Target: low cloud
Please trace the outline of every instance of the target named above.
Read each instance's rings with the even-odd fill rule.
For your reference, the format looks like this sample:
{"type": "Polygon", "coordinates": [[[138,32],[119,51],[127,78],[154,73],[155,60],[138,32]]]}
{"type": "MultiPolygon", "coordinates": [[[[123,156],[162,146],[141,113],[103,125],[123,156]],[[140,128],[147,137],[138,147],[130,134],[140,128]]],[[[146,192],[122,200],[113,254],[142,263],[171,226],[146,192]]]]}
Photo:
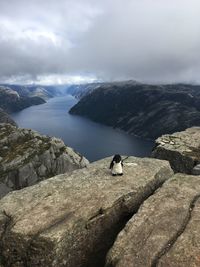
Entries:
{"type": "Polygon", "coordinates": [[[90,0],[81,1],[63,0],[56,1],[52,0],[35,1],[17,0],[2,0],[0,4],[0,81],[30,81],[35,82],[49,79],[53,82],[62,81],[73,81],[72,77],[90,77],[105,80],[136,79],[141,81],[150,82],[200,82],[199,74],[200,70],[200,18],[199,14],[200,6],[199,0],[171,0],[167,1],[161,0],[104,0],[100,1],[90,0]]]}

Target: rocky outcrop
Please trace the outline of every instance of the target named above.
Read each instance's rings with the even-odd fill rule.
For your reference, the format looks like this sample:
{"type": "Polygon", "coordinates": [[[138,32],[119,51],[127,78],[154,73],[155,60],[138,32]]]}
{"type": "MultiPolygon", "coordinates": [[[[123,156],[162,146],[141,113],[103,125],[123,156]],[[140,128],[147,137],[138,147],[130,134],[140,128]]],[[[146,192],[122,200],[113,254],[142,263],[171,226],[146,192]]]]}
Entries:
{"type": "Polygon", "coordinates": [[[168,160],[172,167],[175,172],[180,172],[190,174],[200,174],[200,127],[192,127],[184,131],[175,133],[171,135],[164,135],[160,137],[156,140],[156,145],[154,150],[152,156],[156,158],[168,160]]]}
{"type": "Polygon", "coordinates": [[[0,108],[0,123],[9,123],[15,126],[17,126],[17,125],[11,117],[5,112],[0,108]]]}
{"type": "Polygon", "coordinates": [[[97,122],[121,129],[131,134],[148,138],[154,139],[164,134],[169,134],[176,131],[180,131],[193,126],[200,126],[200,86],[181,84],[159,85],[151,85],[139,83],[132,81],[123,82],[103,83],[96,86],[96,84],[92,85],[95,90],[90,89],[89,93],[84,93],[80,100],[75,106],[71,108],[70,113],[87,117],[97,122]]]}
{"type": "Polygon", "coordinates": [[[24,187],[32,185],[40,181],[61,173],[70,172],[78,168],[85,167],[88,162],[84,157],[73,151],[73,149],[65,146],[63,142],[60,139],[47,137],[31,130],[17,128],[9,124],[0,124],[0,198],[9,191],[23,188],[24,187]]]}
{"type": "MultiPolygon", "coordinates": [[[[0,201],[0,264],[4,267],[24,267],[28,266],[53,267],[65,266],[70,267],[87,266],[94,267],[103,266],[106,254],[108,250],[112,245],[118,232],[122,229],[127,221],[138,209],[143,202],[173,174],[168,162],[155,159],[129,157],[124,164],[124,175],[113,177],[108,168],[111,159],[109,158],[91,164],[86,168],[72,172],[71,175],[67,174],[59,175],[22,190],[11,192],[0,201]]],[[[193,193],[196,189],[191,188],[192,193],[188,194],[188,199],[193,197],[193,193]]],[[[166,203],[162,200],[159,205],[166,203]]]]}
{"type": "Polygon", "coordinates": [[[137,213],[128,223],[125,228],[121,231],[107,257],[107,267],[152,267],[156,266],[163,267],[177,267],[200,266],[199,252],[200,250],[200,223],[199,225],[200,216],[199,212],[200,206],[200,176],[192,176],[181,174],[177,174],[163,185],[155,194],[146,200],[137,213]]]}

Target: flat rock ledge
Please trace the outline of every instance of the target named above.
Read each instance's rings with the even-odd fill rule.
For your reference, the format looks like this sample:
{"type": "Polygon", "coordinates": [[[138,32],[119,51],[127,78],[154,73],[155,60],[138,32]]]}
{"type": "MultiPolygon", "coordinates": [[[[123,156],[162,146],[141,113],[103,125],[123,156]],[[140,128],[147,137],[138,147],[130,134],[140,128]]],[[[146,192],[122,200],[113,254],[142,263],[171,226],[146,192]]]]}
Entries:
{"type": "Polygon", "coordinates": [[[156,140],[156,146],[152,154],[152,156],[156,158],[168,160],[170,163],[174,171],[184,173],[191,174],[200,175],[200,127],[194,127],[184,130],[186,131],[179,132],[169,135],[164,135],[160,137],[156,140]]]}
{"type": "MultiPolygon", "coordinates": [[[[58,267],[62,266],[73,267],[79,267],[88,266],[93,267],[104,266],[106,254],[109,249],[112,245],[117,235],[143,202],[157,190],[173,173],[168,162],[155,159],[129,157],[125,162],[124,175],[112,177],[108,168],[111,158],[107,158],[97,162],[90,164],[87,168],[76,170],[70,174],[62,174],[41,182],[33,186],[25,188],[21,190],[11,192],[0,200],[0,264],[4,267],[58,267]]],[[[160,204],[164,203],[162,198],[160,204]]]]}
{"type": "Polygon", "coordinates": [[[0,198],[7,194],[9,191],[16,190],[35,184],[40,181],[59,174],[72,171],[76,169],[84,167],[89,163],[86,159],[69,147],[65,146],[63,141],[54,137],[49,137],[28,129],[21,129],[9,124],[2,123],[0,126],[0,198]]]}
{"type": "Polygon", "coordinates": [[[112,248],[107,256],[107,263],[106,267],[190,267],[200,267],[200,176],[191,176],[184,174],[176,174],[173,178],[168,180],[155,194],[148,198],[140,208],[136,215],[131,218],[124,229],[119,234],[112,248]]]}

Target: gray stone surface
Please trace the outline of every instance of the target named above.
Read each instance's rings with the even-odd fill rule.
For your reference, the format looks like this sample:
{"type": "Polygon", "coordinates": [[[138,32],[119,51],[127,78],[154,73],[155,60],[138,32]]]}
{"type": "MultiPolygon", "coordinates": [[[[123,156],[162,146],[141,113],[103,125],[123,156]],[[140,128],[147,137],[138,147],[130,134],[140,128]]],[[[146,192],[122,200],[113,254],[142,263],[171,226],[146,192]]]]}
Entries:
{"type": "Polygon", "coordinates": [[[0,217],[0,227],[5,229],[4,230],[0,240],[0,258],[5,267],[10,266],[26,267],[27,266],[34,267],[38,266],[43,267],[56,267],[63,266],[72,267],[87,266],[94,267],[103,266],[105,254],[118,233],[131,215],[136,212],[141,203],[152,194],[173,174],[168,162],[155,159],[144,158],[144,159],[131,157],[126,160],[124,168],[124,175],[113,177],[108,169],[111,159],[109,158],[90,164],[87,168],[76,170],[70,174],[62,174],[41,182],[33,186],[17,191],[13,191],[0,200],[0,210],[2,210],[2,218],[0,217]],[[7,221],[5,228],[5,220],[7,221]]]}
{"type": "Polygon", "coordinates": [[[15,126],[17,126],[17,125],[11,117],[5,112],[0,108],[0,123],[9,123],[15,126]]]}
{"type": "Polygon", "coordinates": [[[154,195],[148,198],[140,208],[135,216],[128,222],[126,226],[119,234],[112,248],[107,256],[107,267],[152,267],[156,266],[163,267],[199,267],[200,263],[199,259],[200,245],[200,176],[192,176],[184,174],[176,174],[173,178],[168,180],[154,195]]]}
{"type": "Polygon", "coordinates": [[[17,128],[9,124],[0,124],[0,198],[6,194],[10,190],[20,189],[24,187],[32,185],[40,181],[61,173],[70,172],[76,169],[84,167],[88,164],[87,160],[72,149],[72,148],[65,146],[62,140],[42,135],[32,130],[17,128]]]}
{"type": "Polygon", "coordinates": [[[197,164],[192,170],[192,174],[195,175],[200,175],[200,164],[197,164]]]}
{"type": "Polygon", "coordinates": [[[169,135],[164,135],[160,137],[156,140],[156,146],[152,154],[152,156],[156,158],[168,160],[172,167],[175,172],[180,172],[190,174],[196,174],[195,171],[193,173],[193,168],[200,163],[200,127],[194,127],[184,130],[186,131],[179,132],[169,135]]]}

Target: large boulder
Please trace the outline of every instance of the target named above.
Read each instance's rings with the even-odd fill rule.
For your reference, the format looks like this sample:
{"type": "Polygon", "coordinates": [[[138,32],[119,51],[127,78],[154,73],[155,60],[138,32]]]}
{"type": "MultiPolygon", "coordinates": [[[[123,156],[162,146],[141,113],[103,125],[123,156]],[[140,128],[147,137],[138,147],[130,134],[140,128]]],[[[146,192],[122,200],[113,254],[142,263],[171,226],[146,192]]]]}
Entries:
{"type": "Polygon", "coordinates": [[[10,191],[23,188],[24,187],[32,185],[40,181],[61,173],[70,172],[76,169],[84,167],[88,164],[87,160],[72,149],[68,147],[66,147],[62,140],[42,135],[32,130],[18,128],[8,124],[0,124],[0,198],[10,191]]]}
{"type": "Polygon", "coordinates": [[[192,176],[184,174],[176,174],[173,178],[169,180],[152,196],[146,200],[137,213],[127,224],[125,228],[121,231],[107,257],[107,267],[150,267],[154,266],[165,267],[187,267],[191,266],[196,267],[200,267],[200,258],[199,254],[200,248],[200,187],[200,176],[192,176]]]}
{"type": "Polygon", "coordinates": [[[173,173],[168,162],[155,159],[130,157],[126,160],[124,168],[124,175],[113,177],[108,168],[111,158],[105,159],[91,164],[86,168],[73,171],[71,175],[67,174],[59,175],[22,190],[12,192],[0,200],[0,260],[0,264],[4,267],[8,266],[13,267],[37,266],[44,267],[54,267],[65,266],[70,267],[87,266],[94,267],[103,266],[106,254],[108,250],[112,245],[118,233],[124,226],[127,221],[138,209],[141,204],[146,199],[169,178],[171,177],[173,173]]]}
{"type": "Polygon", "coordinates": [[[151,155],[156,158],[168,160],[172,167],[175,172],[180,172],[190,174],[200,174],[200,127],[193,127],[185,130],[186,131],[179,132],[169,135],[164,135],[160,137],[156,140],[156,145],[154,150],[151,155]]]}

